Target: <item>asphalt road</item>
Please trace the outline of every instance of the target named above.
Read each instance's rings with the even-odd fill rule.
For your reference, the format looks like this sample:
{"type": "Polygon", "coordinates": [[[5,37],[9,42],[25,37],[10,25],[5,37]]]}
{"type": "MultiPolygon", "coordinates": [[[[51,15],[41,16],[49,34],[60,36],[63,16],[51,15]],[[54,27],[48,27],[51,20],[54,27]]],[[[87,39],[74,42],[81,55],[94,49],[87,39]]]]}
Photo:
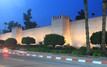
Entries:
{"type": "Polygon", "coordinates": [[[95,64],[87,63],[73,62],[64,61],[58,60],[47,59],[35,57],[20,56],[8,54],[1,54],[0,52],[0,67],[107,67],[107,65],[103,65],[95,64]]]}

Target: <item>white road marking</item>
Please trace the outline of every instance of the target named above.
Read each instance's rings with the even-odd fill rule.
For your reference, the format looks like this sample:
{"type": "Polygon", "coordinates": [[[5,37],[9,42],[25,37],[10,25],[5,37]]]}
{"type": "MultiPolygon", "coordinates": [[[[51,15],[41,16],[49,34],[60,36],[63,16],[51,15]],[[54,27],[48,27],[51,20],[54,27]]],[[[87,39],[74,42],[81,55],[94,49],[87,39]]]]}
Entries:
{"type": "Polygon", "coordinates": [[[99,61],[93,61],[94,64],[101,64],[101,62],[99,61]]]}
{"type": "Polygon", "coordinates": [[[42,56],[44,55],[39,55],[40,58],[44,57],[42,56]]]}
{"type": "Polygon", "coordinates": [[[31,55],[34,57],[36,57],[36,55],[31,55]]]}
{"type": "Polygon", "coordinates": [[[85,62],[85,60],[77,60],[80,62],[85,62]]]}
{"type": "Polygon", "coordinates": [[[48,56],[46,57],[50,59],[51,57],[52,56],[48,56]]]}
{"type": "Polygon", "coordinates": [[[60,60],[62,58],[60,57],[56,57],[56,59],[60,60]]]}
{"type": "Polygon", "coordinates": [[[66,58],[67,61],[72,61],[72,59],[70,58],[66,58]]]}
{"type": "Polygon", "coordinates": [[[27,56],[30,56],[30,54],[27,54],[27,56]]]}

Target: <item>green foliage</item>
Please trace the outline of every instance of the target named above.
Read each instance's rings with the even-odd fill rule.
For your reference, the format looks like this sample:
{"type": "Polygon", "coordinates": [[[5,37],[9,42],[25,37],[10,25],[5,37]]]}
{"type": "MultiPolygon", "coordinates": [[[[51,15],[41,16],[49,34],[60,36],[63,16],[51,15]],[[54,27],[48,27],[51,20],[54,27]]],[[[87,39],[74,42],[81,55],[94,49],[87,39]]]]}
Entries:
{"type": "Polygon", "coordinates": [[[3,48],[5,41],[4,40],[0,40],[0,48],[3,48]]]}
{"type": "Polygon", "coordinates": [[[6,42],[4,40],[0,40],[0,44],[2,45],[6,42]]]}
{"type": "Polygon", "coordinates": [[[43,42],[39,42],[39,45],[43,45],[43,42]]]}
{"type": "Polygon", "coordinates": [[[27,49],[29,50],[30,47],[29,46],[30,44],[34,44],[35,43],[35,39],[31,37],[23,37],[22,40],[22,44],[27,44],[27,49]]]}
{"type": "MultiPolygon", "coordinates": [[[[28,45],[18,45],[16,46],[18,50],[19,49],[21,49],[19,48],[26,49],[28,46],[28,45]]],[[[29,44],[29,48],[36,48],[36,45],[30,45],[29,44]]]]}
{"type": "MultiPolygon", "coordinates": [[[[102,31],[98,31],[100,32],[93,33],[90,39],[92,44],[93,44],[97,45],[95,44],[100,45],[100,47],[101,49],[100,48],[102,56],[106,56],[106,53],[104,48],[105,48],[105,45],[103,48],[103,44],[101,44],[102,40],[102,31]]],[[[105,44],[107,44],[107,30],[105,33],[105,44]]]]}
{"type": "Polygon", "coordinates": [[[22,27],[21,24],[17,23],[19,22],[10,21],[9,23],[5,22],[4,25],[5,23],[5,29],[1,31],[3,31],[3,33],[7,33],[12,31],[12,27],[22,27]],[[6,29],[6,27],[8,24],[8,29],[6,29]]]}
{"type": "Polygon", "coordinates": [[[82,48],[81,46],[79,50],[82,51],[86,51],[87,49],[87,47],[82,46],[82,48]]]}
{"type": "Polygon", "coordinates": [[[11,48],[9,47],[14,48],[15,48],[17,44],[17,42],[15,38],[9,38],[5,40],[5,45],[4,46],[11,48]]]}
{"type": "Polygon", "coordinates": [[[35,43],[35,39],[31,37],[23,37],[22,40],[22,44],[28,44],[26,45],[34,44],[35,43]]]}
{"type": "Polygon", "coordinates": [[[25,12],[23,15],[25,27],[27,29],[33,28],[37,27],[37,24],[34,20],[32,23],[31,19],[32,19],[31,13],[31,9],[30,8],[27,12],[27,15],[25,12]]]}
{"type": "Polygon", "coordinates": [[[99,32],[93,33],[90,39],[92,44],[101,44],[101,40],[102,32],[101,31],[99,32]]]}
{"type": "Polygon", "coordinates": [[[8,33],[10,31],[6,30],[2,30],[2,33],[8,33]]]}
{"type": "Polygon", "coordinates": [[[46,48],[46,45],[36,45],[36,48],[46,48]]]}
{"type": "MultiPolygon", "coordinates": [[[[98,44],[101,44],[102,35],[102,31],[97,32],[93,33],[90,39],[92,44],[96,44],[94,45],[98,44]]],[[[107,43],[107,33],[106,31],[105,43],[106,45],[107,43]]]]}
{"type": "Polygon", "coordinates": [[[101,57],[102,56],[101,53],[97,52],[98,53],[94,52],[92,55],[92,56],[96,56],[101,57]]]}
{"type": "Polygon", "coordinates": [[[99,50],[101,48],[97,47],[93,47],[92,50],[99,50]]]}
{"type": "Polygon", "coordinates": [[[71,46],[67,47],[69,46],[64,46],[65,53],[72,53],[72,51],[77,50],[75,47],[71,46]]]}
{"type": "Polygon", "coordinates": [[[10,33],[12,31],[12,27],[15,27],[19,25],[18,22],[10,21],[8,24],[8,28],[10,33]]]}
{"type": "Polygon", "coordinates": [[[56,34],[49,34],[45,36],[44,40],[44,44],[48,46],[49,45],[51,45],[55,48],[56,45],[63,45],[65,43],[64,38],[63,36],[56,34]]]}
{"type": "Polygon", "coordinates": [[[84,10],[82,10],[78,12],[79,16],[78,14],[75,19],[78,20],[86,18],[85,17],[85,15],[84,10]]]}
{"type": "Polygon", "coordinates": [[[73,50],[71,54],[76,55],[82,55],[84,54],[80,51],[75,50],[74,52],[73,50]]]}
{"type": "Polygon", "coordinates": [[[47,46],[47,49],[53,49],[53,46],[47,46]]]}
{"type": "MultiPolygon", "coordinates": [[[[81,55],[87,55],[86,52],[86,47],[79,47],[81,48],[77,49],[76,48],[71,46],[67,47],[62,48],[64,49],[58,50],[55,49],[51,46],[46,47],[45,45],[29,45],[30,47],[31,48],[27,51],[38,52],[44,52],[53,53],[57,53],[61,54],[59,53],[63,54],[67,54],[78,55],[76,56],[81,55]]],[[[93,47],[91,51],[92,51],[92,56],[96,56],[101,57],[101,54],[99,48],[95,47],[93,47]]],[[[16,49],[23,48],[27,48],[27,45],[18,45],[16,49]]]]}
{"type": "Polygon", "coordinates": [[[83,52],[82,53],[82,55],[86,55],[87,53],[87,47],[81,46],[83,47],[80,47],[79,51],[83,52]]]}

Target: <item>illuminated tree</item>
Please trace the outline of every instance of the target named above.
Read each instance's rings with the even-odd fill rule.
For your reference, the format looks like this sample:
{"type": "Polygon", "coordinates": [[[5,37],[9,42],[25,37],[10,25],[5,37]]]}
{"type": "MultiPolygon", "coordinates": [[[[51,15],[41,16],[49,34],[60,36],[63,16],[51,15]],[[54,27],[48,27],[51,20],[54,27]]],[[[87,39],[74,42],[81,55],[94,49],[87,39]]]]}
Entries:
{"type": "MultiPolygon", "coordinates": [[[[97,32],[93,33],[91,37],[90,38],[92,44],[99,45],[100,45],[102,50],[103,47],[101,43],[102,41],[102,31],[97,32]]],[[[107,44],[107,31],[106,33],[105,40],[105,44],[107,44]]]]}
{"type": "Polygon", "coordinates": [[[48,46],[49,45],[51,45],[55,48],[56,45],[64,45],[65,41],[63,36],[56,34],[49,34],[45,36],[44,40],[44,44],[48,46]]]}
{"type": "Polygon", "coordinates": [[[9,38],[5,40],[5,45],[6,47],[10,47],[15,48],[17,44],[17,40],[14,38],[9,38]]]}
{"type": "Polygon", "coordinates": [[[0,40],[0,44],[1,48],[2,48],[5,42],[4,40],[0,40]]]}
{"type": "Polygon", "coordinates": [[[27,49],[29,49],[29,45],[32,44],[36,43],[35,42],[35,39],[31,37],[23,37],[22,40],[22,44],[27,44],[27,49]]]}

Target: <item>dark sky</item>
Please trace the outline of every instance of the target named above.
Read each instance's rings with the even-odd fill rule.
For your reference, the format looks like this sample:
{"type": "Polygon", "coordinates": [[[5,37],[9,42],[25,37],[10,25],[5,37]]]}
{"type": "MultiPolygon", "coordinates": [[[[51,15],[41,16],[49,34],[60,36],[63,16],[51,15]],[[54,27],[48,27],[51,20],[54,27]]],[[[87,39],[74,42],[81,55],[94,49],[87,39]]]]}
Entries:
{"type": "MultiPolygon", "coordinates": [[[[79,13],[76,13],[82,9],[84,9],[83,0],[0,0],[0,29],[4,29],[4,22],[8,22],[13,20],[16,21],[17,21],[24,26],[23,21],[23,13],[27,13],[26,12],[29,8],[32,9],[32,15],[33,19],[32,20],[37,22],[38,25],[43,27],[44,26],[52,25],[51,24],[51,20],[52,16],[58,16],[63,14],[66,15],[71,16],[69,17],[73,20],[75,20],[75,16],[79,13]]],[[[102,1],[104,0],[88,0],[88,1],[89,17],[91,18],[92,17],[91,13],[95,13],[95,17],[100,16],[102,16],[102,1]]]]}

